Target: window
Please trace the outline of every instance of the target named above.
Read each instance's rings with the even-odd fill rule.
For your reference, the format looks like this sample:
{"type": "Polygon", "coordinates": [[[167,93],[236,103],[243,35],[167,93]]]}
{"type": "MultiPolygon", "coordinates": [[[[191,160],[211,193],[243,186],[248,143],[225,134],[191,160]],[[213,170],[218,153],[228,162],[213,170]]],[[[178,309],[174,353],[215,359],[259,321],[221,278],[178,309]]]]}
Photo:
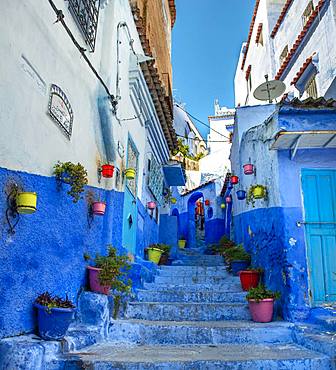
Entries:
{"type": "Polygon", "coordinates": [[[263,46],[263,31],[262,33],[263,24],[261,23],[259,23],[257,31],[256,42],[258,44],[262,46],[263,46]]]}
{"type": "Polygon", "coordinates": [[[307,92],[308,97],[314,98],[314,99],[318,98],[317,88],[316,79],[316,75],[314,75],[308,82],[306,85],[305,90],[306,94],[307,92]]]}
{"type": "Polygon", "coordinates": [[[312,13],[313,13],[314,9],[313,1],[311,0],[310,0],[305,10],[302,15],[302,21],[303,27],[305,26],[308,20],[312,13]]]}
{"type": "Polygon", "coordinates": [[[91,52],[94,52],[95,48],[96,36],[97,32],[99,11],[100,0],[69,0],[69,9],[77,24],[84,37],[85,41],[88,45],[91,52]]]}
{"type": "Polygon", "coordinates": [[[282,65],[287,56],[288,52],[288,45],[286,45],[281,53],[279,58],[280,66],[282,65]]]}
{"type": "Polygon", "coordinates": [[[251,72],[248,77],[248,86],[250,92],[252,89],[252,83],[251,72]]]}

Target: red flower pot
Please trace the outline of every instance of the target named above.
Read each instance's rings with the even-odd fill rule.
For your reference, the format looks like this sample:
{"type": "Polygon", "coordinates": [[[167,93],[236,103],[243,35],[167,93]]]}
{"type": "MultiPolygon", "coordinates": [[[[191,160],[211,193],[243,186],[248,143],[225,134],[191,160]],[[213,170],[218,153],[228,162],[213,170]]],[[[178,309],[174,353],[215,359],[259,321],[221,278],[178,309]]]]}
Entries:
{"type": "Polygon", "coordinates": [[[89,271],[89,283],[91,291],[101,293],[107,295],[108,295],[111,288],[110,286],[102,286],[99,281],[99,274],[101,270],[102,269],[90,266],[86,266],[89,271]]]}
{"type": "Polygon", "coordinates": [[[232,176],[231,177],[231,181],[230,179],[232,185],[238,184],[239,180],[238,176],[234,176],[236,175],[232,176]]]}
{"type": "Polygon", "coordinates": [[[250,288],[254,288],[258,286],[260,278],[260,274],[258,271],[252,270],[241,270],[239,274],[240,279],[242,288],[244,291],[248,291],[250,288]]]}
{"type": "Polygon", "coordinates": [[[228,196],[225,198],[226,202],[227,203],[231,203],[232,202],[232,198],[229,196],[228,196]]]}
{"type": "Polygon", "coordinates": [[[92,207],[92,211],[94,215],[104,216],[106,208],[106,204],[103,202],[93,202],[92,207]]]}
{"type": "Polygon", "coordinates": [[[254,165],[249,163],[250,164],[247,164],[243,165],[244,174],[246,175],[250,175],[254,173],[254,165]]]}
{"type": "Polygon", "coordinates": [[[210,205],[210,200],[206,199],[208,200],[205,200],[205,205],[208,206],[210,205]]]}
{"type": "Polygon", "coordinates": [[[252,317],[252,321],[265,323],[266,322],[271,322],[273,317],[274,303],[274,298],[269,298],[261,300],[258,302],[254,299],[249,300],[249,309],[252,317]]]}
{"type": "Polygon", "coordinates": [[[151,201],[147,203],[147,205],[148,209],[153,210],[156,208],[156,203],[153,201],[151,201]]]}
{"type": "Polygon", "coordinates": [[[114,170],[114,166],[109,164],[105,164],[101,166],[102,176],[106,178],[110,178],[113,177],[114,170]]]}

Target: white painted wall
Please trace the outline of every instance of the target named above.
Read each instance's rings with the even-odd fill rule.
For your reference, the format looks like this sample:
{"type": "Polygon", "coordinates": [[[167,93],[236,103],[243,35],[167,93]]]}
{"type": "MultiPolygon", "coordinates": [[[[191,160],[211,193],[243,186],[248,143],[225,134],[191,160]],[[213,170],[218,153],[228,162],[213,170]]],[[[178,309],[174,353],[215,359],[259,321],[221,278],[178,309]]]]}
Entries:
{"type": "MultiPolygon", "coordinates": [[[[0,139],[0,166],[41,175],[51,176],[53,166],[58,160],[82,163],[88,172],[89,184],[108,188],[114,187],[114,180],[105,180],[99,185],[97,175],[97,162],[106,160],[99,115],[97,105],[97,99],[103,91],[101,86],[73,44],[60,23],[53,24],[56,19],[55,14],[48,2],[39,2],[28,0],[24,2],[5,0],[1,1],[0,45],[1,53],[0,88],[1,114],[0,121],[2,132],[0,139]],[[62,88],[71,103],[74,114],[73,130],[70,142],[47,114],[50,85],[53,83],[62,88]]],[[[168,149],[146,85],[143,81],[142,73],[130,80],[129,69],[130,48],[127,33],[122,29],[120,33],[119,56],[120,76],[120,96],[117,114],[119,121],[112,115],[111,121],[115,146],[120,142],[126,151],[128,135],[132,137],[139,152],[139,168],[143,169],[146,151],[146,133],[145,122],[150,117],[156,133],[157,147],[153,149],[156,155],[161,158],[168,158],[168,149]],[[146,97],[148,103],[145,110],[141,113],[138,98],[139,94],[146,97]],[[139,89],[133,88],[137,83],[139,89]]],[[[112,94],[116,94],[117,50],[117,24],[122,21],[128,24],[136,53],[143,54],[141,45],[130,8],[128,0],[115,0],[111,2],[102,1],[104,6],[100,10],[96,49],[94,53],[87,53],[92,63],[106,82],[112,94]]],[[[62,0],[55,0],[56,6],[64,12],[66,22],[80,44],[85,47],[84,39],[67,7],[68,3],[62,0]]],[[[114,165],[121,169],[125,166],[125,157],[120,156],[117,151],[114,165]]],[[[141,199],[143,177],[139,175],[138,196],[141,199]]]]}

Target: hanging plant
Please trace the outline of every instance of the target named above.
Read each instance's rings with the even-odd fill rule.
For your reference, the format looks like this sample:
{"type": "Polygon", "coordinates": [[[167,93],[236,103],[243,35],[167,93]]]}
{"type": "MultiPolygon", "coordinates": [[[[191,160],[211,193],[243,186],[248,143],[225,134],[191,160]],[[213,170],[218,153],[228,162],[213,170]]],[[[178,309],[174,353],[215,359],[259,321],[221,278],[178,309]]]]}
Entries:
{"type": "Polygon", "coordinates": [[[258,184],[256,185],[251,185],[248,191],[247,197],[246,198],[246,202],[247,204],[251,204],[253,208],[255,205],[255,200],[258,199],[262,199],[267,200],[268,194],[266,186],[258,184]]]}
{"type": "Polygon", "coordinates": [[[73,198],[73,202],[76,203],[81,199],[81,194],[84,190],[84,186],[87,185],[88,181],[87,176],[87,172],[83,166],[79,163],[75,164],[71,162],[62,162],[58,161],[54,168],[54,174],[59,182],[62,182],[70,185],[70,189],[67,193],[73,198]]]}

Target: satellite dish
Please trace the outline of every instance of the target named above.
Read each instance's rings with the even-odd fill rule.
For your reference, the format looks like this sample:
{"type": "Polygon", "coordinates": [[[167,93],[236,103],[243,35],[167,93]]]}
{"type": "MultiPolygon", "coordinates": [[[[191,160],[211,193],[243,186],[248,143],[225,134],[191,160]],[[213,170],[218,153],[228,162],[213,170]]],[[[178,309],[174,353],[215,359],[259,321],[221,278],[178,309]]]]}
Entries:
{"type": "Polygon", "coordinates": [[[286,89],[286,85],[281,81],[277,80],[274,80],[268,81],[268,75],[265,76],[266,82],[257,87],[254,92],[253,95],[257,100],[267,101],[268,100],[271,104],[273,99],[275,99],[280,96],[284,93],[286,89]]]}

